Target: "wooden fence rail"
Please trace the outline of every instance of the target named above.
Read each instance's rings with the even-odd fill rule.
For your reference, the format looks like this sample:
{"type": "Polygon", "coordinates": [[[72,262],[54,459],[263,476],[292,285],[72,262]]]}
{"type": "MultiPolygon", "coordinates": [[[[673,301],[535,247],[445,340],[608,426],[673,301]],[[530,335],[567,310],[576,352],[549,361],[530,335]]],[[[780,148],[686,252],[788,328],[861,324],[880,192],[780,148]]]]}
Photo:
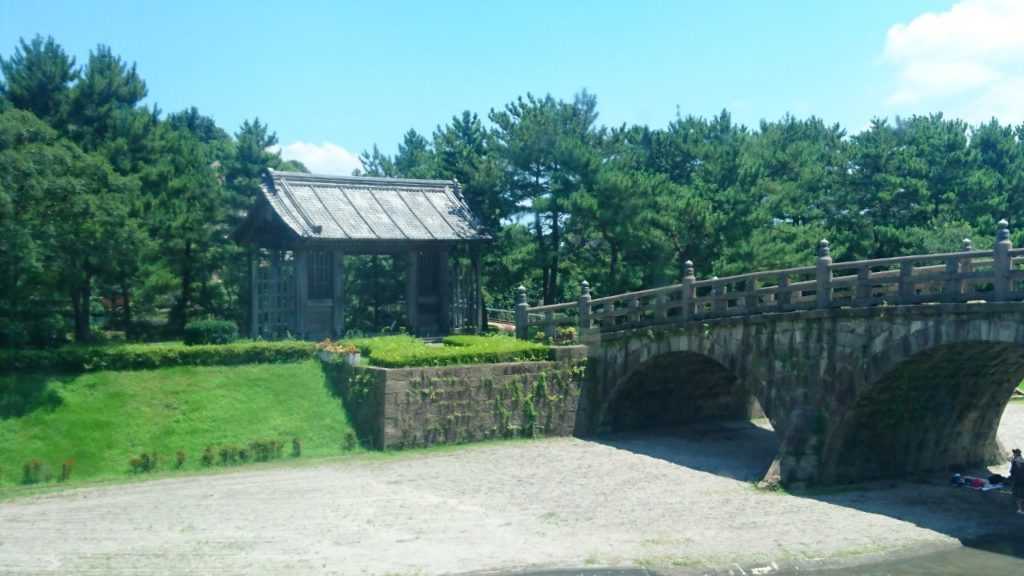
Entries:
{"type": "Polygon", "coordinates": [[[589,283],[582,281],[579,301],[534,307],[528,306],[525,287],[517,288],[515,313],[517,338],[525,338],[538,331],[553,339],[561,326],[577,326],[581,336],[590,333],[609,333],[622,330],[732,316],[816,309],[933,303],[953,303],[980,300],[995,302],[1024,300],[1024,249],[1013,249],[1006,220],[998,222],[995,245],[992,250],[973,250],[970,240],[965,240],[959,252],[906,256],[851,262],[832,262],[828,241],[819,242],[816,265],[703,280],[696,280],[692,261],[685,262],[683,283],[599,298],[591,298],[589,283]]]}

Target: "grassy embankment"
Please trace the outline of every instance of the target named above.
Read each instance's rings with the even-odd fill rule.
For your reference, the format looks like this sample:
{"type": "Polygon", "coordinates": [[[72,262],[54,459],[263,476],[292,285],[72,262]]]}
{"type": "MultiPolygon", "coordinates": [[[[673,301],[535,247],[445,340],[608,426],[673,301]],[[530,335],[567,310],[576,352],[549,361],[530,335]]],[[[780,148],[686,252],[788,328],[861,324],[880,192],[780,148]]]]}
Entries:
{"type": "Polygon", "coordinates": [[[246,447],[251,441],[278,440],[284,444],[283,458],[290,458],[293,437],[301,439],[303,457],[333,455],[346,451],[346,434],[351,430],[340,402],[325,388],[323,373],[315,361],[285,364],[198,367],[187,366],[135,371],[104,371],[71,376],[0,374],[0,390],[25,389],[25,378],[36,391],[33,402],[13,414],[0,414],[0,488],[23,484],[25,462],[40,460],[55,480],[60,479],[62,462],[73,458],[71,482],[132,475],[131,457],[155,452],[162,456],[156,471],[176,470],[177,450],[187,454],[181,470],[202,469],[201,454],[209,444],[219,453],[220,446],[246,447]]]}
{"type": "MultiPolygon", "coordinates": [[[[223,346],[185,346],[180,343],[142,344],[71,348],[25,355],[19,361],[27,365],[20,371],[0,374],[0,491],[26,484],[25,464],[38,461],[33,484],[54,484],[60,479],[64,462],[73,461],[70,482],[147,475],[133,470],[131,458],[158,453],[156,473],[205,469],[201,456],[208,445],[213,448],[214,466],[223,466],[221,448],[246,449],[252,441],[275,440],[282,443],[281,458],[291,458],[293,438],[300,438],[302,456],[329,456],[360,450],[340,400],[332,395],[317,360],[294,361],[312,356],[312,344],[297,342],[263,343],[242,342],[223,346]],[[113,370],[108,368],[167,366],[153,369],[113,370]],[[81,373],[56,375],[56,367],[81,373]],[[182,466],[177,466],[177,451],[186,453],[182,466]]],[[[409,335],[351,340],[365,355],[363,363],[394,367],[546,359],[548,347],[507,337],[454,336],[447,339],[444,347],[429,346],[409,335]]],[[[240,455],[234,455],[232,465],[242,464],[240,455]]]]}

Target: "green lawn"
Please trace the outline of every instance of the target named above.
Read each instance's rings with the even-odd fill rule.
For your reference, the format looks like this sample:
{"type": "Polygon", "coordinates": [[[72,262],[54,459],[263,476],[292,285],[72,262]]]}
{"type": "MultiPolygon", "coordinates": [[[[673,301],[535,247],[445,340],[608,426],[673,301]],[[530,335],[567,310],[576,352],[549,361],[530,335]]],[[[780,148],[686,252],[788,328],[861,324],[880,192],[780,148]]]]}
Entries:
{"type": "Polygon", "coordinates": [[[284,458],[290,457],[293,437],[301,438],[303,457],[333,455],[345,452],[345,437],[351,430],[339,400],[325,388],[323,372],[315,361],[298,363],[205,367],[188,366],[138,371],[105,371],[65,377],[29,376],[14,374],[0,376],[0,486],[8,487],[21,483],[25,462],[37,458],[50,468],[55,479],[60,477],[61,461],[74,458],[72,481],[130,476],[130,458],[144,452],[158,452],[164,459],[158,470],[175,470],[175,453],[181,449],[188,455],[182,470],[202,469],[200,458],[205,446],[246,445],[253,440],[274,439],[284,442],[284,458]]]}

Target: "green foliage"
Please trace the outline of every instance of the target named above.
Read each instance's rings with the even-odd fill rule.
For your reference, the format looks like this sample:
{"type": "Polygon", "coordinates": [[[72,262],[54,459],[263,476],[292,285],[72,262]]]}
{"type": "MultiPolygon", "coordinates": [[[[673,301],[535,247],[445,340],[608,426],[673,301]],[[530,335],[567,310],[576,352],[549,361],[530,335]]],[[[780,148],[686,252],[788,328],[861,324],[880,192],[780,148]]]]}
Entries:
{"type": "Polygon", "coordinates": [[[184,341],[186,345],[217,344],[228,344],[234,342],[238,339],[238,328],[236,322],[224,320],[207,320],[191,322],[185,326],[184,335],[184,341]]]}
{"type": "MultiPolygon", "coordinates": [[[[103,346],[68,346],[54,350],[22,350],[11,356],[0,356],[0,373],[14,371],[22,373],[53,371],[67,373],[91,372],[102,370],[129,370],[154,369],[185,365],[200,366],[222,366],[248,364],[288,363],[312,358],[316,351],[315,343],[295,341],[267,342],[248,341],[222,345],[186,345],[175,343],[111,345],[103,346]]],[[[40,399],[32,402],[47,402],[40,399]]],[[[23,376],[31,380],[32,375],[23,376]]]]}
{"type": "MultiPolygon", "coordinates": [[[[460,335],[448,336],[443,339],[443,346],[432,346],[425,344],[422,340],[406,335],[362,339],[346,340],[356,346],[368,357],[370,365],[391,368],[418,366],[431,366],[499,362],[546,360],[550,350],[544,345],[520,340],[507,336],[482,336],[460,335]]],[[[335,362],[342,362],[341,358],[336,358],[335,362]]]]}
{"type": "MultiPolygon", "coordinates": [[[[486,305],[510,310],[514,286],[525,285],[531,304],[573,300],[581,279],[589,279],[594,297],[679,282],[687,259],[695,262],[698,278],[811,264],[818,239],[829,238],[836,261],[958,250],[962,236],[972,236],[977,249],[990,245],[997,219],[1008,217],[1017,244],[1024,240],[1024,127],[990,122],[976,126],[938,114],[875,122],[853,136],[817,117],[764,121],[752,129],[734,123],[727,110],[709,118],[681,114],[665,127],[599,125],[596,96],[583,91],[569,100],[527,94],[487,113],[488,127],[469,109],[426,136],[409,129],[393,157],[375,147],[362,155],[365,176],[457,179],[467,204],[497,238],[482,256],[486,305]]],[[[230,233],[253,205],[267,168],[305,170],[273,153],[277,135],[259,119],[245,120],[232,135],[193,107],[163,117],[159,109],[142,106],[148,88],[136,66],[100,44],[81,67],[51,37],[21,40],[0,63],[0,282],[0,346],[10,349],[58,346],[72,333],[79,344],[90,340],[93,325],[125,332],[129,339],[152,336],[152,319],[163,325],[160,336],[180,336],[190,318],[220,317],[248,326],[250,287],[246,250],[230,241],[230,233]]],[[[347,255],[347,326],[365,332],[402,327],[403,258],[347,255]]]]}
{"type": "Polygon", "coordinates": [[[29,43],[22,38],[9,59],[0,59],[0,68],[6,81],[0,85],[0,92],[14,107],[30,111],[37,117],[47,120],[58,120],[63,114],[67,105],[69,85],[79,76],[74,66],[76,59],[68,56],[52,37],[43,38],[37,34],[29,43]]]}

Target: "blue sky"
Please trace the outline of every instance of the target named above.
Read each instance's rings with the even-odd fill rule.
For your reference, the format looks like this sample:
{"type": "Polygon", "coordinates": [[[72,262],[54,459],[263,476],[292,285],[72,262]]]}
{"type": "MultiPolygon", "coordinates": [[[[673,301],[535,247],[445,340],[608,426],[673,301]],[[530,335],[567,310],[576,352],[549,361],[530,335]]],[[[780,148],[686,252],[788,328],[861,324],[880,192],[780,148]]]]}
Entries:
{"type": "Polygon", "coordinates": [[[426,135],[466,109],[483,116],[528,92],[569,100],[583,88],[597,96],[601,124],[665,126],[679,115],[709,116],[728,108],[736,121],[755,128],[761,119],[775,120],[789,113],[801,118],[813,115],[857,133],[873,118],[940,112],[976,123],[995,117],[1007,124],[1024,120],[1024,0],[694,1],[515,0],[312,2],[86,1],[0,0],[0,56],[10,57],[21,38],[49,34],[82,64],[97,44],[107,44],[126,61],[135,62],[150,91],[147,101],[170,113],[193,105],[231,133],[246,119],[258,117],[277,133],[284,156],[301,159],[316,172],[349,172],[357,154],[375,145],[390,154],[410,127],[426,135]]]}

